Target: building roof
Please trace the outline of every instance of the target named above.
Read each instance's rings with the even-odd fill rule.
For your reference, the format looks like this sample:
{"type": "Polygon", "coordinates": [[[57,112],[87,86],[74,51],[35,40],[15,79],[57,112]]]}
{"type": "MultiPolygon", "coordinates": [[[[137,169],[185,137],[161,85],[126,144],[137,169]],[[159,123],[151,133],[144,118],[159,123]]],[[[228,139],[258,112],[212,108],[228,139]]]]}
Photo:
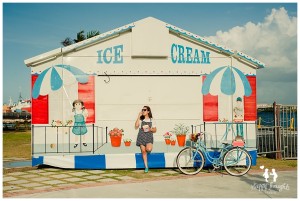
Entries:
{"type": "Polygon", "coordinates": [[[234,50],[218,44],[209,41],[203,37],[200,36],[187,31],[177,27],[173,25],[167,24],[166,27],[170,29],[169,30],[176,33],[181,34],[191,39],[199,42],[206,46],[207,46],[213,49],[216,49],[227,54],[241,59],[256,65],[259,68],[264,68],[265,66],[265,64],[258,60],[240,51],[234,50]]]}
{"type": "MultiPolygon", "coordinates": [[[[104,40],[117,36],[122,33],[130,30],[135,26],[135,22],[128,24],[113,30],[104,33],[74,44],[70,45],[66,47],[62,47],[28,59],[24,61],[27,67],[31,67],[47,61],[67,53],[91,46],[104,40]]],[[[265,64],[258,60],[240,51],[234,50],[207,40],[205,38],[187,31],[170,24],[165,23],[167,28],[172,32],[180,35],[189,39],[197,42],[207,47],[225,54],[229,56],[232,56],[252,65],[256,66],[256,68],[264,68],[265,64]]],[[[151,17],[147,17],[152,19],[159,20],[151,17]]],[[[146,17],[140,21],[147,19],[146,17]]]]}

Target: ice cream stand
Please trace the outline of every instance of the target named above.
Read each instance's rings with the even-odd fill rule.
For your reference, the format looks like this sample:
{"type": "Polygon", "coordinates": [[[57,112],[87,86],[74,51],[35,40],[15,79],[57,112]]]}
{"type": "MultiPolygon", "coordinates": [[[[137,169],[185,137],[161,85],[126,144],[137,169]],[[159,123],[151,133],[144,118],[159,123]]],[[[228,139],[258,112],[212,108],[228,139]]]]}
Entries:
{"type": "MultiPolygon", "coordinates": [[[[183,147],[169,145],[165,143],[164,133],[172,131],[176,124],[183,124],[190,127],[189,133],[204,131],[211,134],[207,143],[213,148],[220,146],[222,141],[226,140],[231,141],[237,134],[245,137],[247,149],[252,157],[252,164],[256,165],[256,70],[265,67],[263,63],[239,51],[233,50],[211,42],[202,37],[152,17],[148,17],[75,44],[65,47],[59,48],[25,60],[26,66],[31,68],[32,110],[32,166],[44,164],[63,168],[86,169],[102,169],[143,168],[144,166],[139,147],[134,146],[138,131],[133,127],[138,113],[143,106],[147,105],[151,107],[157,126],[157,131],[154,135],[154,143],[153,150],[148,159],[150,168],[161,168],[176,167],[175,159],[178,153],[183,147]],[[109,133],[115,128],[123,129],[121,146],[113,146],[109,133]],[[123,139],[131,139],[131,146],[125,146],[123,139]],[[84,109],[76,109],[77,105],[84,105],[84,109]],[[85,125],[77,123],[84,119],[85,125]],[[82,101],[74,103],[75,99],[82,101]]],[[[190,140],[186,136],[186,144],[190,140]]]]}

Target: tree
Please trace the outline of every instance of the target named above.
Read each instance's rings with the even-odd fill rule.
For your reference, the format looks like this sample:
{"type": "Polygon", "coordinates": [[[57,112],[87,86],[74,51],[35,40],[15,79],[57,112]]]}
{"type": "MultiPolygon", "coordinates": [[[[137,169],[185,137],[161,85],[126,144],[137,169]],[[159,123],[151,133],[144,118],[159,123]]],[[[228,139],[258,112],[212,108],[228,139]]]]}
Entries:
{"type": "Polygon", "coordinates": [[[84,30],[81,30],[81,31],[77,33],[77,37],[78,38],[74,39],[75,44],[76,43],[80,42],[86,39],[85,35],[84,34],[84,30]]]}
{"type": "Polygon", "coordinates": [[[62,41],[61,42],[62,45],[64,46],[68,46],[74,43],[72,39],[69,37],[68,37],[62,41]]]}
{"type": "Polygon", "coordinates": [[[87,32],[86,37],[87,39],[91,38],[100,34],[100,32],[98,31],[92,30],[94,31],[87,32]]]}
{"type": "Polygon", "coordinates": [[[80,42],[87,39],[91,38],[100,34],[100,32],[98,31],[93,30],[89,32],[88,31],[85,37],[84,30],[82,30],[78,32],[77,35],[76,39],[72,39],[69,37],[66,38],[60,43],[64,46],[68,46],[73,44],[76,43],[80,42]]]}

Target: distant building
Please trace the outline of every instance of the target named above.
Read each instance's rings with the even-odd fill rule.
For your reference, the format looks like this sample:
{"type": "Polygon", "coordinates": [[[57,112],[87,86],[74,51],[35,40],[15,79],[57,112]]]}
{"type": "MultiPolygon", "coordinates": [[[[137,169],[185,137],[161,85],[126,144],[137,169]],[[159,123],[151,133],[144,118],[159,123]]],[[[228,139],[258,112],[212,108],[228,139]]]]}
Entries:
{"type": "Polygon", "coordinates": [[[13,103],[12,99],[10,97],[9,104],[10,109],[11,107],[11,112],[16,112],[20,113],[24,111],[28,113],[31,113],[31,100],[29,99],[23,99],[22,95],[21,97],[21,93],[20,91],[19,99],[17,103],[13,103]]]}
{"type": "Polygon", "coordinates": [[[9,113],[13,111],[11,109],[10,106],[6,105],[3,105],[3,113],[9,113]]]}

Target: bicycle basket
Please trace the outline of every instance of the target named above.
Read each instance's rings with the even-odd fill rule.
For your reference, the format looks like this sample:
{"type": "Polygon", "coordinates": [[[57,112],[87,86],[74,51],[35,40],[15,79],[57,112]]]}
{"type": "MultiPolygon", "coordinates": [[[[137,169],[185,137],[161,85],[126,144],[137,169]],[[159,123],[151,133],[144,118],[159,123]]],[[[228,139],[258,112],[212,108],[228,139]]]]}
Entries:
{"type": "Polygon", "coordinates": [[[199,135],[195,133],[192,133],[190,136],[190,140],[194,142],[197,142],[199,137],[199,135]]]}
{"type": "MultiPolygon", "coordinates": [[[[201,133],[192,133],[190,136],[190,140],[193,142],[197,142],[199,139],[201,135],[201,133]]],[[[202,140],[202,137],[201,138],[202,140]]]]}
{"type": "Polygon", "coordinates": [[[236,136],[232,143],[232,146],[235,147],[244,147],[245,143],[244,139],[240,136],[236,136]]]}

